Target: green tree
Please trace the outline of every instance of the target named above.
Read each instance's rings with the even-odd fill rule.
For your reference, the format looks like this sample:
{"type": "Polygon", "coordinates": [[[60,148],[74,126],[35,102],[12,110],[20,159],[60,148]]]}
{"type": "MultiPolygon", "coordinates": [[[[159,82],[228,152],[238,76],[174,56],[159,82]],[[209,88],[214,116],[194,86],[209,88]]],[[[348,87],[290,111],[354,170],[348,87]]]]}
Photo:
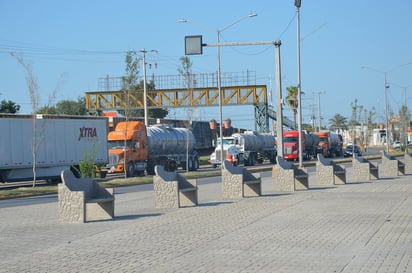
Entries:
{"type": "Polygon", "coordinates": [[[48,105],[41,107],[37,112],[37,113],[42,114],[51,114],[72,115],[87,115],[87,111],[85,103],[85,97],[79,97],[77,101],[71,100],[64,100],[57,102],[56,106],[52,106],[48,105]]]}
{"type": "MultiPolygon", "coordinates": [[[[182,77],[183,75],[185,87],[189,93],[192,88],[192,76],[193,78],[192,71],[192,63],[189,57],[185,56],[184,56],[180,58],[181,65],[180,65],[177,70],[182,77]]],[[[189,147],[190,133],[191,132],[187,131],[186,146],[186,163],[185,161],[184,167],[187,171],[188,173],[189,169],[189,147]]],[[[185,127],[188,128],[190,127],[191,119],[192,121],[193,109],[188,108],[186,111],[187,119],[186,117],[185,127]]]]}
{"type": "MultiPolygon", "coordinates": [[[[298,87],[296,86],[290,86],[286,88],[287,94],[285,101],[286,99],[286,105],[290,108],[292,109],[294,117],[294,127],[297,128],[297,124],[296,119],[298,108],[298,87]]],[[[303,94],[303,92],[300,93],[303,94]]]]}
{"type": "Polygon", "coordinates": [[[407,138],[409,124],[411,119],[411,115],[406,105],[403,105],[399,111],[400,120],[401,126],[400,125],[401,132],[401,136],[400,140],[402,144],[402,147],[406,148],[407,147],[407,143],[408,137],[407,138]]]}
{"type": "Polygon", "coordinates": [[[13,114],[18,113],[20,109],[20,105],[19,105],[12,101],[8,100],[9,101],[3,100],[1,102],[0,109],[0,113],[8,113],[13,114]]]}
{"type": "Polygon", "coordinates": [[[336,129],[346,129],[347,127],[347,118],[338,113],[336,113],[330,120],[329,118],[329,123],[331,128],[336,129]]]}
{"type": "MultiPolygon", "coordinates": [[[[123,93],[123,101],[125,101],[125,105],[124,109],[119,109],[119,113],[123,114],[126,117],[144,117],[144,109],[137,105],[139,101],[143,105],[144,85],[143,79],[139,81],[139,65],[140,59],[137,51],[127,51],[125,60],[126,64],[126,76],[122,77],[123,85],[122,89],[123,93]]],[[[158,108],[148,108],[148,117],[155,118],[162,118],[166,117],[168,113],[168,109],[158,108]]],[[[146,90],[155,90],[155,84],[153,79],[146,83],[146,90]]],[[[149,100],[147,103],[148,107],[152,104],[149,100]]]]}
{"type": "Polygon", "coordinates": [[[57,114],[57,111],[55,106],[51,106],[47,105],[42,107],[36,112],[39,114],[57,114]]]}
{"type": "Polygon", "coordinates": [[[85,97],[78,97],[78,101],[69,100],[65,100],[59,101],[56,105],[56,109],[58,114],[73,115],[87,115],[86,104],[86,102],[85,97]]]}

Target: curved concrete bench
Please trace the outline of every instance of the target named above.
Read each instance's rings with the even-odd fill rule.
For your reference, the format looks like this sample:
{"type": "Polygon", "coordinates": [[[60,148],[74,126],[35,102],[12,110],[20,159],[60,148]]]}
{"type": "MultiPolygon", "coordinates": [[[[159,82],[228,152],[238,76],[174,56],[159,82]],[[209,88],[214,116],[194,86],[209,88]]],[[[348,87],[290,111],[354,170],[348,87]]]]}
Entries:
{"type": "Polygon", "coordinates": [[[114,217],[114,189],[110,188],[106,189],[100,186],[97,182],[90,178],[76,178],[70,170],[64,170],[61,174],[62,183],[58,185],[58,209],[59,221],[63,223],[82,223],[89,221],[111,219],[114,217]]]}
{"type": "Polygon", "coordinates": [[[261,186],[261,180],[260,173],[253,173],[249,172],[246,168],[237,166],[233,166],[228,160],[224,160],[222,172],[222,188],[223,198],[232,199],[247,197],[254,197],[262,195],[261,186]]]}
{"type": "Polygon", "coordinates": [[[196,206],[198,203],[198,195],[197,180],[191,179],[186,179],[182,176],[176,172],[169,172],[165,171],[164,167],[160,165],[155,165],[155,175],[153,178],[153,182],[155,197],[155,208],[177,208],[187,206],[196,206]]]}
{"type": "Polygon", "coordinates": [[[352,161],[353,172],[352,173],[352,179],[355,181],[368,181],[374,179],[379,179],[379,171],[378,166],[372,163],[364,158],[356,156],[355,156],[352,161]]]}
{"type": "Polygon", "coordinates": [[[381,152],[382,156],[382,159],[380,167],[380,176],[385,177],[395,177],[399,175],[404,175],[405,173],[405,167],[404,163],[403,163],[391,155],[387,153],[384,151],[381,152]]]}
{"type": "Polygon", "coordinates": [[[331,185],[346,184],[346,170],[342,166],[335,164],[332,160],[325,158],[321,153],[317,154],[316,171],[317,172],[318,180],[319,185],[331,185]]]}
{"type": "Polygon", "coordinates": [[[273,168],[272,176],[276,177],[275,190],[278,191],[289,191],[287,192],[298,190],[304,190],[309,188],[308,177],[308,171],[304,168],[300,168],[292,163],[283,159],[280,155],[277,158],[277,164],[273,168]]]}
{"type": "Polygon", "coordinates": [[[404,166],[405,174],[412,174],[412,157],[409,153],[405,152],[404,159],[404,166]]]}

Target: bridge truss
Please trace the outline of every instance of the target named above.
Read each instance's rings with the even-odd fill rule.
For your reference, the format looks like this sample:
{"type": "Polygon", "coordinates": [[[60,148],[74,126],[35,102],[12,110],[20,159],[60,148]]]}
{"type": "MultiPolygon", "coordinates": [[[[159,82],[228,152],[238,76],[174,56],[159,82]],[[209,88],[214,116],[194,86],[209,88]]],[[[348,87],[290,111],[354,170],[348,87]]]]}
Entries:
{"type": "MultiPolygon", "coordinates": [[[[190,107],[196,107],[219,106],[219,93],[217,87],[201,87],[203,88],[181,89],[177,89],[147,90],[147,108],[167,108],[190,107]]],[[[269,109],[267,91],[266,85],[245,85],[239,86],[222,87],[222,106],[237,105],[254,105],[255,126],[255,130],[262,132],[269,132],[269,118],[277,119],[273,109],[269,109]]],[[[86,108],[89,113],[95,113],[101,111],[113,110],[134,109],[143,109],[144,105],[143,96],[143,90],[139,90],[135,92],[117,91],[104,91],[86,92],[86,108]]]]}

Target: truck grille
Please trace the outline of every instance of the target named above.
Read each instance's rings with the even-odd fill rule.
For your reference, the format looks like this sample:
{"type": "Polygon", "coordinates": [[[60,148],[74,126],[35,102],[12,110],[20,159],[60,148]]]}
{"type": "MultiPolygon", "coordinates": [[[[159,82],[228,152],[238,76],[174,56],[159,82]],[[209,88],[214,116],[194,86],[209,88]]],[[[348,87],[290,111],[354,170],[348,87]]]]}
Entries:
{"type": "Polygon", "coordinates": [[[284,149],[284,153],[287,154],[291,154],[292,152],[292,147],[285,147],[284,149]]]}
{"type": "MultiPolygon", "coordinates": [[[[221,151],[219,150],[217,151],[216,152],[216,160],[219,160],[220,162],[221,156],[221,151]]],[[[225,160],[227,152],[228,151],[223,151],[223,160],[225,160]]]]}
{"type": "Polygon", "coordinates": [[[109,166],[116,166],[118,164],[119,160],[119,156],[114,154],[110,154],[109,157],[109,166]]]}

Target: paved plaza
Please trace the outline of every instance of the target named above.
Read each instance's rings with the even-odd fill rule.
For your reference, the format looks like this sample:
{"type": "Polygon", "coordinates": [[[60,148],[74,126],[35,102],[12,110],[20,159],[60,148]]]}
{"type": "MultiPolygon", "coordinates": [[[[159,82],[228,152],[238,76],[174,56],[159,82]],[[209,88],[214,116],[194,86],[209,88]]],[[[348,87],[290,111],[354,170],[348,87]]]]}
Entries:
{"type": "Polygon", "coordinates": [[[148,189],[116,193],[115,220],[90,222],[83,224],[58,224],[56,195],[39,197],[49,202],[20,206],[4,207],[0,209],[0,272],[207,272],[394,272],[412,272],[412,176],[402,176],[371,181],[351,183],[345,185],[326,187],[317,185],[315,176],[311,172],[310,189],[289,193],[278,193],[274,191],[274,179],[267,173],[263,178],[263,196],[238,200],[225,200],[221,198],[221,183],[199,183],[199,206],[179,209],[155,209],[153,189],[148,189]]]}

